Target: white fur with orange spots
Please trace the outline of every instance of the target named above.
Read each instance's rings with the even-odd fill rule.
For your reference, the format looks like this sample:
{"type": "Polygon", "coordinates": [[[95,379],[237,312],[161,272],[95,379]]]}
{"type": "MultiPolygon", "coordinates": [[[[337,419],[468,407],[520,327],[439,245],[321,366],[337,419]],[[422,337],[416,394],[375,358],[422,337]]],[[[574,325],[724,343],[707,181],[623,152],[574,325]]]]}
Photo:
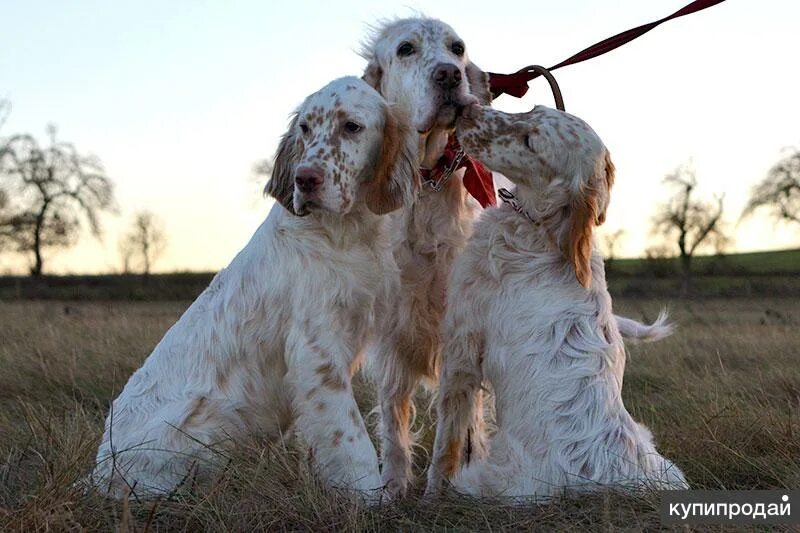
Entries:
{"type": "MultiPolygon", "coordinates": [[[[642,334],[648,327],[613,315],[601,256],[593,245],[592,229],[604,221],[614,170],[604,144],[585,122],[565,113],[539,106],[527,114],[509,114],[488,108],[472,108],[458,121],[457,134],[465,149],[516,183],[515,196],[529,218],[508,206],[486,211],[476,224],[472,238],[453,268],[442,336],[445,340],[437,410],[438,420],[432,463],[428,473],[428,495],[441,491],[447,478],[458,491],[480,496],[551,498],[571,489],[583,491],[606,487],[684,489],[688,486],[680,469],[657,452],[649,430],[632,419],[622,402],[621,391],[626,354],[620,330],[642,334]],[[460,457],[484,381],[494,390],[497,429],[488,444],[489,455],[459,469],[460,457]]],[[[654,328],[668,334],[662,319],[654,328]]]]}
{"type": "Polygon", "coordinates": [[[416,182],[416,135],[376,91],[356,77],[336,80],[307,99],[284,138],[268,190],[280,199],[246,246],[173,325],[113,403],[98,452],[92,480],[101,489],[121,498],[131,486],[138,497],[169,493],[194,470],[211,471],[216,457],[209,447],[230,445],[247,433],[255,432],[276,439],[293,427],[310,448],[318,473],[329,486],[358,490],[370,499],[378,496],[381,486],[377,455],[353,396],[351,381],[365,347],[374,333],[376,315],[385,315],[388,296],[397,293],[397,269],[384,217],[375,214],[410,201],[416,182]],[[318,165],[324,185],[306,216],[296,216],[289,211],[298,206],[293,173],[302,165],[318,165]],[[358,121],[361,131],[341,133],[347,120],[358,121]],[[311,123],[306,134],[299,128],[298,119],[311,123]],[[341,158],[324,159],[339,146],[341,158]],[[338,184],[347,184],[348,196],[339,194],[338,184]],[[296,141],[299,135],[306,139],[303,147],[296,141]],[[337,144],[332,137],[348,135],[337,144]]]}

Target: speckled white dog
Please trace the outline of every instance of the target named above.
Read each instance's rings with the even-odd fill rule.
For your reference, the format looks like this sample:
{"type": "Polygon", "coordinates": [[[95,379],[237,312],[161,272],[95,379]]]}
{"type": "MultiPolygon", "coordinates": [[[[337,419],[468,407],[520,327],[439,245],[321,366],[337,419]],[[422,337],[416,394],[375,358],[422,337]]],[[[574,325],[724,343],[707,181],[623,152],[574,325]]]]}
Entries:
{"type": "Polygon", "coordinates": [[[253,431],[275,438],[293,426],[308,445],[320,475],[330,486],[370,492],[381,488],[378,459],[351,391],[351,377],[358,367],[362,350],[373,333],[375,317],[395,289],[397,269],[382,215],[410,201],[417,184],[416,154],[418,137],[372,88],[358,78],[340,78],[306,99],[297,112],[281,142],[267,191],[279,201],[244,249],[219,274],[164,337],[115,401],[107,420],[92,479],[98,487],[118,497],[129,490],[144,496],[173,491],[196,467],[204,471],[214,457],[208,448],[253,431]]]}
{"type": "MultiPolygon", "coordinates": [[[[413,436],[410,430],[413,408],[412,399],[419,383],[436,384],[441,348],[440,333],[452,263],[463,250],[478,211],[478,203],[468,195],[463,180],[466,172],[460,168],[448,179],[439,179],[435,189],[426,183],[413,204],[391,215],[391,232],[395,246],[395,256],[401,271],[401,291],[395,296],[393,312],[379,326],[373,361],[374,374],[377,378],[381,417],[382,476],[389,495],[404,495],[411,479],[413,436]]],[[[432,18],[416,17],[385,22],[379,25],[364,47],[362,54],[368,61],[363,78],[406,114],[419,135],[421,169],[437,167],[455,126],[456,115],[463,106],[476,103],[488,104],[492,101],[487,75],[471,61],[465,42],[448,24],[432,18]]],[[[669,334],[669,328],[660,323],[648,328],[633,320],[617,316],[623,335],[642,340],[654,340],[669,334]]],[[[480,396],[478,392],[471,446],[473,455],[480,456],[484,451],[480,396]]]]}
{"type": "MultiPolygon", "coordinates": [[[[394,310],[379,327],[373,360],[379,395],[381,418],[382,477],[390,495],[404,495],[412,475],[412,435],[410,428],[413,410],[412,399],[418,385],[423,381],[433,386],[438,378],[440,346],[439,332],[444,311],[448,277],[454,260],[464,247],[479,205],[469,197],[463,184],[464,170],[456,170],[448,180],[441,180],[438,191],[424,185],[414,204],[391,215],[391,224],[402,289],[394,298],[394,310]]],[[[453,130],[457,111],[465,105],[479,102],[487,104],[491,101],[488,85],[488,76],[471,62],[465,42],[450,26],[437,19],[418,17],[385,22],[379,26],[364,47],[363,56],[369,61],[363,77],[390,102],[404,111],[419,136],[419,166],[432,169],[436,165],[453,130]]]]}
{"type": "Polygon", "coordinates": [[[593,228],[604,222],[615,171],[607,150],[591,128],[572,115],[539,106],[529,113],[515,115],[477,106],[467,110],[456,129],[464,149],[508,177],[518,187],[507,197],[508,205],[484,212],[466,249],[454,266],[443,333],[445,343],[438,404],[438,421],[432,466],[429,470],[428,494],[437,492],[448,478],[457,490],[477,496],[552,497],[569,488],[587,490],[605,486],[687,488],[682,471],[656,451],[650,432],[631,418],[620,397],[626,356],[605,279],[603,262],[594,245],[593,228]],[[490,441],[488,458],[475,460],[459,471],[476,393],[485,379],[495,393],[497,430],[490,441]]]}

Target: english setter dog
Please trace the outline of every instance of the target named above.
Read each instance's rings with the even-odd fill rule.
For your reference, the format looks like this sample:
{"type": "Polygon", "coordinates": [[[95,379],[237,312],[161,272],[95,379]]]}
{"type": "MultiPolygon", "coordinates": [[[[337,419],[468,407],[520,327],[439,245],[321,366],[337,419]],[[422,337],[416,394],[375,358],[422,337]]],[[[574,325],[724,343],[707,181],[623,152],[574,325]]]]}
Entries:
{"type": "Polygon", "coordinates": [[[688,488],[680,469],[656,451],[649,429],[634,421],[623,404],[621,394],[626,353],[606,285],[603,262],[594,244],[593,228],[604,222],[615,171],[607,150],[590,126],[568,114],[540,106],[526,114],[508,114],[486,107],[473,106],[458,120],[457,131],[462,146],[516,183],[515,192],[500,191],[509,205],[483,213],[465,250],[454,266],[443,333],[445,343],[437,407],[438,419],[433,459],[428,475],[428,494],[437,492],[448,478],[458,491],[478,496],[553,497],[568,488],[584,490],[605,486],[688,488]],[[479,391],[485,379],[495,393],[497,431],[490,440],[488,457],[476,459],[459,470],[479,391]]]}
{"type": "MultiPolygon", "coordinates": [[[[413,204],[392,214],[391,222],[396,258],[400,271],[402,290],[393,298],[395,307],[378,328],[377,342],[371,351],[371,365],[377,380],[381,417],[382,476],[389,495],[403,495],[411,478],[412,452],[411,418],[413,410],[412,397],[421,381],[434,387],[438,379],[441,321],[444,314],[448,280],[454,260],[463,250],[479,208],[477,202],[468,195],[463,182],[465,170],[454,171],[450,178],[423,186],[413,204]]],[[[487,74],[471,62],[464,42],[452,28],[439,20],[428,18],[411,18],[392,21],[379,26],[364,47],[362,54],[368,62],[363,78],[409,117],[419,136],[419,161],[422,168],[436,167],[453,131],[457,112],[466,105],[491,102],[487,74]]],[[[661,323],[645,326],[633,320],[617,317],[624,335],[639,339],[656,339],[669,334],[669,328],[661,323]]],[[[476,427],[475,436],[483,435],[479,397],[473,423],[476,427]]],[[[484,443],[478,440],[470,444],[476,457],[484,452],[484,443]]]]}
{"type": "Polygon", "coordinates": [[[374,329],[375,316],[386,314],[388,295],[396,293],[396,266],[383,214],[410,202],[418,185],[417,134],[381,96],[358,77],[338,79],[307,98],[299,108],[280,144],[266,191],[279,201],[242,251],[218,275],[168,332],[114,401],[101,442],[92,479],[97,486],[117,497],[132,489],[138,495],[164,494],[176,488],[196,467],[205,470],[214,456],[210,448],[253,431],[275,439],[292,426],[307,443],[321,477],[331,486],[366,491],[381,489],[378,459],[353,396],[351,380],[374,329]]]}
{"type": "MultiPolygon", "coordinates": [[[[478,205],[469,198],[462,182],[465,170],[458,170],[445,182],[437,184],[438,190],[424,184],[412,205],[391,215],[396,259],[399,266],[402,290],[395,296],[393,312],[382,321],[370,363],[377,378],[381,417],[382,478],[390,496],[404,495],[411,476],[411,436],[412,398],[421,380],[434,386],[438,373],[440,321],[444,313],[447,280],[453,260],[460,254],[470,233],[478,205]]],[[[490,103],[488,77],[470,61],[464,42],[450,26],[438,20],[426,18],[410,18],[389,22],[376,29],[361,53],[368,62],[363,78],[390,102],[406,113],[419,136],[419,160],[423,168],[433,168],[442,155],[459,109],[470,103],[490,103]]]]}

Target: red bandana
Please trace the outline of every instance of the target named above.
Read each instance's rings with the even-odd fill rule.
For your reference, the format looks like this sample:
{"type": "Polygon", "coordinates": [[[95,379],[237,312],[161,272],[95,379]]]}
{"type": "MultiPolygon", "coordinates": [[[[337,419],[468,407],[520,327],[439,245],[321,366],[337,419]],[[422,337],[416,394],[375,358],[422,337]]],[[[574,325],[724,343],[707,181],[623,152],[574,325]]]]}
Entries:
{"type": "Polygon", "coordinates": [[[420,173],[425,183],[435,190],[439,190],[446,180],[457,170],[462,168],[466,169],[463,179],[463,183],[468,193],[478,201],[483,208],[496,205],[496,200],[492,172],[479,161],[464,153],[455,135],[451,135],[442,155],[434,168],[430,169],[420,169],[420,173]]]}

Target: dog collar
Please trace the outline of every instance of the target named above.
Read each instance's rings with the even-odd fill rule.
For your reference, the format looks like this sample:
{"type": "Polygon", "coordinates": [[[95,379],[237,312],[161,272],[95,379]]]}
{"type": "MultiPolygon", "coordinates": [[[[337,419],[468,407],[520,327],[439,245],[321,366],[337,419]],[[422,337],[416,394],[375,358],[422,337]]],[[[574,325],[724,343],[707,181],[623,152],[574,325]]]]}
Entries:
{"type": "Polygon", "coordinates": [[[465,153],[455,135],[450,135],[443,154],[433,168],[429,169],[420,168],[420,174],[423,179],[423,185],[434,191],[440,191],[455,171],[465,167],[463,183],[468,193],[480,203],[482,207],[495,206],[496,200],[492,173],[478,160],[465,153]]]}
{"type": "Polygon", "coordinates": [[[518,213],[525,217],[534,224],[538,225],[540,222],[529,214],[524,208],[514,194],[510,191],[504,188],[500,188],[498,191],[498,195],[503,203],[508,205],[518,213]]]}

